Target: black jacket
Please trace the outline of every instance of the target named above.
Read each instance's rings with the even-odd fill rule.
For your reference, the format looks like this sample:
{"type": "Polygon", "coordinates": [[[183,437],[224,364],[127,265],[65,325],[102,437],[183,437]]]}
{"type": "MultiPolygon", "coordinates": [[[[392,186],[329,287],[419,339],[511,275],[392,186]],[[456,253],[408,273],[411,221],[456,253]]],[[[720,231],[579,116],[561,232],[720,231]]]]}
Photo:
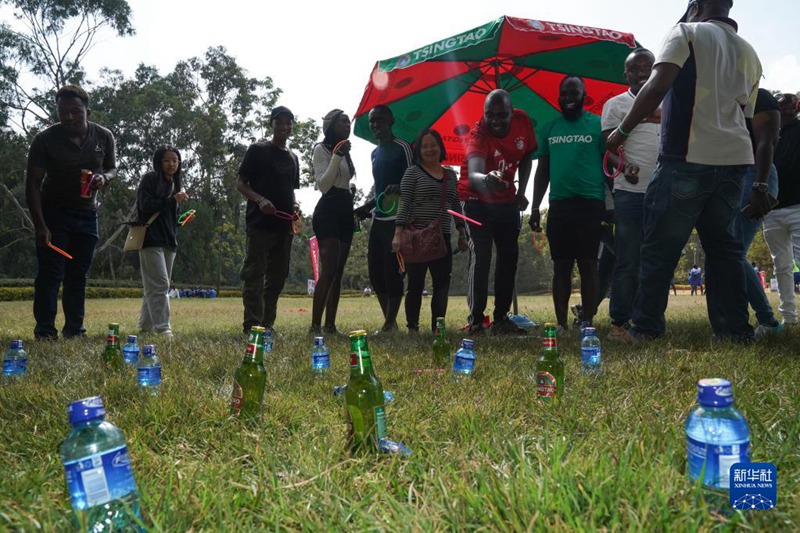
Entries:
{"type": "Polygon", "coordinates": [[[147,229],[144,241],[143,248],[152,247],[165,247],[174,251],[177,246],[177,228],[178,208],[177,203],[173,197],[174,193],[179,191],[181,187],[179,177],[169,181],[160,173],[153,171],[144,175],[139,186],[137,196],[138,221],[144,223],[156,212],[161,213],[147,229]]]}

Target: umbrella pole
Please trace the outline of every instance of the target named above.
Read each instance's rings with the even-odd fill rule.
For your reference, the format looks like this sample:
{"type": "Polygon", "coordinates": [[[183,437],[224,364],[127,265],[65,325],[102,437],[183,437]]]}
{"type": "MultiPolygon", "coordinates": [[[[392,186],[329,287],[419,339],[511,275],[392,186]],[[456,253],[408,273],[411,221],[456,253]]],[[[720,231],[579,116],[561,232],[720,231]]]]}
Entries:
{"type": "Polygon", "coordinates": [[[516,287],[514,287],[513,294],[513,298],[512,302],[513,306],[512,305],[513,313],[514,315],[518,315],[518,303],[516,287]]]}

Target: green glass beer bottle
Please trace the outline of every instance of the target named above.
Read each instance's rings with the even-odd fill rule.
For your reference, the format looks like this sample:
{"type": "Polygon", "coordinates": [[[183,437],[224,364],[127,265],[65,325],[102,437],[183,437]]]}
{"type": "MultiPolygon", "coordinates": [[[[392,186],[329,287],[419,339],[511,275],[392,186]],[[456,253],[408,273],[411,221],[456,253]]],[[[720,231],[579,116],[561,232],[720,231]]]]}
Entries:
{"type": "Polygon", "coordinates": [[[120,358],[124,363],[124,355],[122,349],[122,345],[120,333],[120,323],[109,323],[108,328],[108,335],[113,333],[116,339],[115,342],[115,348],[120,358]]]}
{"type": "Polygon", "coordinates": [[[118,342],[118,337],[114,334],[112,329],[109,328],[106,345],[103,353],[102,362],[104,368],[113,370],[114,371],[121,371],[124,365],[124,360],[122,352],[118,342]]]}
{"type": "Polygon", "coordinates": [[[538,397],[546,401],[556,398],[560,398],[563,394],[564,378],[564,365],[559,356],[556,337],[557,325],[550,323],[546,323],[544,329],[543,345],[536,366],[536,372],[535,377],[538,397]]]}
{"type": "Polygon", "coordinates": [[[250,329],[245,355],[241,364],[235,372],[231,401],[231,415],[246,420],[252,420],[260,417],[266,382],[266,371],[263,365],[263,341],[265,331],[264,327],[255,326],[250,329]]]}
{"type": "Polygon", "coordinates": [[[446,368],[450,366],[452,347],[446,335],[445,322],[444,317],[436,317],[436,323],[435,338],[433,342],[433,362],[434,368],[446,368]]]}
{"type": "Polygon", "coordinates": [[[350,333],[351,352],[350,357],[351,372],[345,395],[346,412],[349,425],[348,446],[351,452],[368,448],[373,451],[378,451],[379,439],[386,437],[386,425],[383,388],[380,382],[373,372],[370,353],[367,344],[366,331],[358,330],[350,333]]]}

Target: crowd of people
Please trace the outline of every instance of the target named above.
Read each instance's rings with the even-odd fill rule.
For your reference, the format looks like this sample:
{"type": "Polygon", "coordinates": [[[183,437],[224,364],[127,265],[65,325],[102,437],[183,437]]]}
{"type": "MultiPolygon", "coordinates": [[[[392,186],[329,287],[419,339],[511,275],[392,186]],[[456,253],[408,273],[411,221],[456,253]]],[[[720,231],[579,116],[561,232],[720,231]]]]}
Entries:
{"type": "MultiPolygon", "coordinates": [[[[320,271],[313,297],[310,333],[335,334],[341,283],[358,221],[372,217],[368,242],[369,280],[384,317],[380,332],[396,331],[403,298],[407,331],[419,332],[422,297],[428,272],[432,282],[430,328],[446,314],[454,248],[469,253],[468,334],[525,334],[509,317],[518,261],[521,214],[529,205],[526,191],[535,158],[530,227],[547,235],[553,267],[552,292],[554,313],[561,332],[570,329],[568,315],[574,265],[580,274],[580,322],[591,324],[603,299],[610,292],[611,341],[637,343],[658,338],[666,332],[665,312],[676,266],[692,230],[696,228],[706,254],[705,273],[695,264],[688,277],[693,292],[706,295],[710,325],[716,337],[743,342],[797,323],[794,273],[800,253],[800,123],[797,96],[787,93],[776,96],[758,87],[763,69],[753,48],[737,34],[737,24],[729,17],[732,0],[693,0],[656,55],[645,49],[634,50],[620,68],[630,88],[605,102],[601,117],[584,110],[587,92],[581,77],[565,74],[558,88],[559,117],[535,128],[527,111],[512,107],[512,95],[500,88],[489,92],[467,140],[466,156],[459,173],[442,164],[447,156],[440,132],[425,128],[411,145],[393,134],[393,110],[380,104],[369,112],[369,127],[378,145],[371,154],[374,195],[362,206],[355,206],[351,183],[356,171],[350,152],[351,117],[335,108],[322,119],[322,139],[312,148],[313,174],[321,196],[313,212],[313,228],[319,245],[320,271]],[[772,254],[780,301],[778,320],[746,255],[763,218],[764,236],[772,254]],[[444,254],[424,262],[404,261],[399,251],[408,231],[437,223],[447,245],[444,254]],[[492,320],[487,312],[490,264],[496,251],[492,320]],[[549,207],[545,221],[539,211],[547,193],[549,207]],[[748,303],[755,310],[756,329],[749,322],[748,303]]],[[[36,338],[57,338],[55,318],[59,285],[64,286],[65,337],[82,335],[86,276],[98,237],[94,195],[116,176],[114,137],[109,131],[90,121],[89,96],[78,86],[65,86],[55,95],[59,122],[34,137],[29,153],[26,195],[36,231],[38,268],[34,305],[36,338]],[[68,251],[75,258],[68,262],[48,245],[68,251]],[[83,183],[81,169],[89,169],[90,181],[83,183]]],[[[246,254],[241,268],[244,332],[257,325],[273,329],[289,265],[300,172],[299,158],[288,146],[295,118],[289,108],[278,106],[271,110],[272,138],[251,144],[240,164],[236,188],[246,199],[246,254]]],[[[144,290],[139,329],[171,335],[169,296],[172,266],[177,247],[178,204],[188,198],[182,183],[180,151],[165,145],[154,152],[153,170],[142,177],[137,196],[138,222],[150,221],[139,256],[144,290]]]]}

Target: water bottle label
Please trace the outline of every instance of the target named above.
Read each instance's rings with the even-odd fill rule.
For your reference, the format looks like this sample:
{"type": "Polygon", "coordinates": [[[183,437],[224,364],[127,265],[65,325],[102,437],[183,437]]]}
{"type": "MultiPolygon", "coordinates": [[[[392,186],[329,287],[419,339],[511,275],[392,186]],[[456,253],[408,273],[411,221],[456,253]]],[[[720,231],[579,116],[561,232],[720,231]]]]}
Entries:
{"type": "Polygon", "coordinates": [[[161,366],[152,366],[150,367],[142,367],[138,368],[138,380],[141,386],[158,386],[161,382],[161,366]]]}
{"type": "Polygon", "coordinates": [[[135,364],[138,362],[139,350],[123,350],[124,362],[127,364],[135,364]]]}
{"type": "Polygon", "coordinates": [[[3,361],[3,375],[7,376],[18,375],[27,375],[27,358],[22,359],[7,359],[3,361]]]}
{"type": "Polygon", "coordinates": [[[384,406],[376,406],[374,409],[376,428],[376,434],[378,441],[386,436],[386,422],[385,411],[384,406]]]}
{"type": "Polygon", "coordinates": [[[121,498],[136,490],[135,483],[126,446],[124,445],[112,450],[67,463],[64,465],[67,488],[71,496],[73,508],[82,509],[99,505],[121,498]]]}
{"type": "Polygon", "coordinates": [[[553,375],[545,371],[536,372],[537,393],[538,397],[555,398],[557,395],[557,380],[553,375]]]}
{"type": "Polygon", "coordinates": [[[599,366],[601,359],[601,353],[600,348],[594,347],[587,347],[581,349],[582,362],[584,366],[599,366]]]}
{"type": "Polygon", "coordinates": [[[474,359],[465,357],[457,353],[455,358],[454,365],[454,371],[457,373],[467,374],[471,373],[474,367],[474,359]]]}
{"type": "Polygon", "coordinates": [[[314,369],[328,369],[330,366],[330,358],[329,354],[314,354],[312,357],[312,365],[314,369]]]}
{"type": "Polygon", "coordinates": [[[691,478],[696,479],[702,475],[704,464],[706,469],[704,479],[710,479],[712,485],[720,488],[729,489],[730,485],[730,467],[739,462],[750,462],[750,443],[746,442],[741,444],[721,445],[707,444],[688,437],[687,438],[688,471],[691,478]]]}
{"type": "Polygon", "coordinates": [[[231,398],[231,414],[236,417],[240,413],[243,403],[243,391],[242,387],[234,380],[232,393],[231,398]]]}

